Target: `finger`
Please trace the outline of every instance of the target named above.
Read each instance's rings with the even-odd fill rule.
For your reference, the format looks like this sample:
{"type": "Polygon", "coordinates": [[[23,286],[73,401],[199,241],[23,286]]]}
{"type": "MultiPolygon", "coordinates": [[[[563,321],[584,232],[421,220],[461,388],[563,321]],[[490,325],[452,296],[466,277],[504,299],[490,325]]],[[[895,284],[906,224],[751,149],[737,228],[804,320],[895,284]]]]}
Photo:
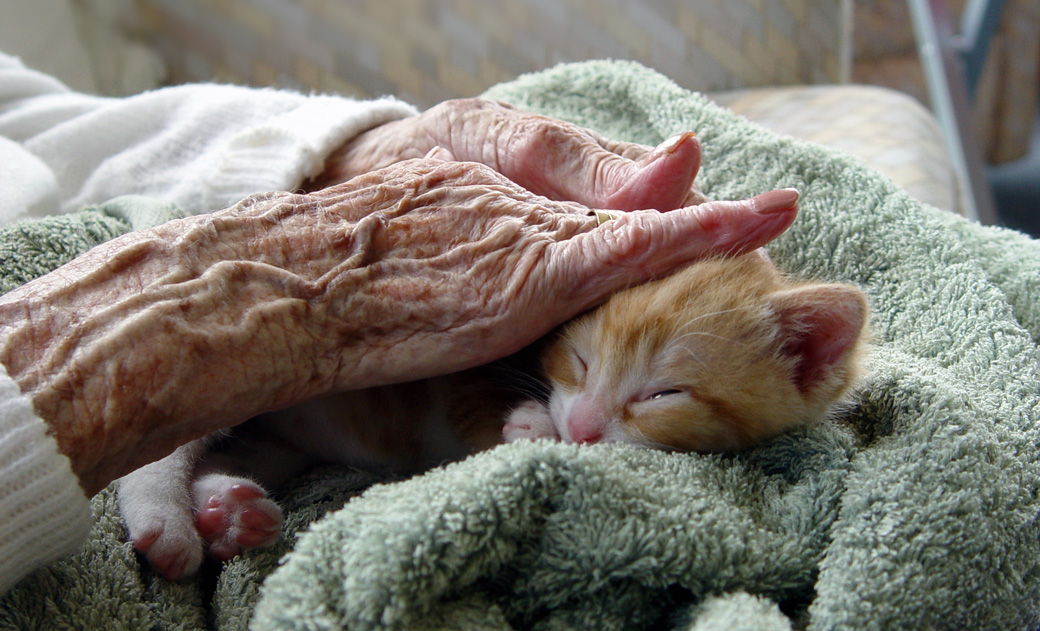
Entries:
{"type": "Polygon", "coordinates": [[[680,207],[690,194],[701,161],[701,146],[691,131],[668,139],[639,161],[630,160],[604,148],[593,134],[579,128],[539,117],[515,129],[507,141],[496,146],[501,172],[532,192],[557,200],[574,200],[590,207],[623,210],[646,209],[669,210],[680,207]]]}
{"type": "Polygon", "coordinates": [[[693,260],[715,254],[738,254],[751,251],[764,245],[787,229],[796,218],[798,193],[795,189],[784,189],[769,192],[743,201],[714,201],[665,213],[642,211],[627,213],[590,231],[558,245],[550,260],[556,265],[549,270],[550,282],[566,288],[569,296],[584,302],[582,309],[593,306],[618,289],[660,277],[693,260]]]}
{"type": "Polygon", "coordinates": [[[609,151],[624,158],[634,161],[639,161],[646,157],[654,148],[645,145],[600,137],[599,144],[609,151]]]}
{"type": "Polygon", "coordinates": [[[445,148],[439,145],[432,148],[424,157],[428,159],[443,161],[455,161],[455,158],[451,152],[445,148]]]}
{"type": "MultiPolygon", "coordinates": [[[[649,162],[648,158],[655,150],[654,148],[639,144],[614,140],[600,137],[599,144],[609,151],[623,158],[642,164],[649,162]]],[[[683,199],[676,207],[683,207],[701,204],[710,200],[699,188],[694,182],[683,199]]],[[[641,205],[632,201],[630,209],[637,209],[654,208],[658,210],[669,210],[672,208],[659,208],[649,205],[641,205]]],[[[702,155],[698,144],[697,166],[694,170],[694,178],[698,171],[702,155]]],[[[665,147],[683,134],[665,141],[661,146],[665,147]]],[[[616,209],[620,207],[612,205],[606,207],[616,209]]],[[[653,187],[654,183],[650,182],[647,187],[653,187]]]]}
{"type": "Polygon", "coordinates": [[[699,169],[702,155],[700,143],[693,132],[686,132],[665,141],[638,162],[631,162],[623,158],[612,162],[616,171],[612,178],[619,183],[617,191],[604,200],[605,208],[624,210],[652,209],[666,211],[683,206],[694,191],[699,195],[699,190],[694,189],[693,182],[699,169]]]}

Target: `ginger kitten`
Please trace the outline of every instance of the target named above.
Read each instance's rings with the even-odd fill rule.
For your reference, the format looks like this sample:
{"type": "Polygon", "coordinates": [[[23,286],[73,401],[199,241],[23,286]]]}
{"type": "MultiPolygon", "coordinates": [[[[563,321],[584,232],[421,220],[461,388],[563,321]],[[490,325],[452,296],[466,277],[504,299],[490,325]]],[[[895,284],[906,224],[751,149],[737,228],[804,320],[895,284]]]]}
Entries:
{"type": "Polygon", "coordinates": [[[541,438],[581,443],[618,442],[643,447],[685,451],[733,450],[753,445],[790,429],[820,420],[852,388],[859,371],[868,308],[862,291],[849,285],[804,282],[786,278],[761,251],[746,256],[697,262],[664,279],[620,292],[602,306],[562,326],[539,352],[548,401],[524,394],[523,380],[509,384],[496,369],[485,367],[436,379],[337,394],[252,420],[233,431],[231,441],[215,435],[188,445],[120,480],[119,501],[131,540],[159,572],[172,579],[195,572],[205,551],[223,561],[248,548],[267,546],[277,541],[283,514],[259,484],[275,487],[311,465],[329,462],[385,471],[416,472],[502,442],[541,438]]]}

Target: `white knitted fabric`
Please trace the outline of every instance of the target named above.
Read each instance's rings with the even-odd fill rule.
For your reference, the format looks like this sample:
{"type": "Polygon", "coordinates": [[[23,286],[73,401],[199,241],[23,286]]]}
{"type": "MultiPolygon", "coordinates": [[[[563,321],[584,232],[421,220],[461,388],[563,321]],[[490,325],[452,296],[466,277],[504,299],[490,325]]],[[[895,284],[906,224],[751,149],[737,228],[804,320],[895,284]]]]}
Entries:
{"type": "Polygon", "coordinates": [[[24,67],[17,59],[0,54],[0,135],[19,144],[50,168],[59,187],[60,211],[69,212],[125,194],[139,194],[171,202],[194,214],[227,207],[256,192],[291,190],[321,171],[326,157],[347,140],[372,127],[417,113],[414,107],[390,97],[368,101],[332,96],[308,96],[292,92],[210,84],[174,86],[126,98],[114,99],[74,93],[54,79],[24,67]]]}
{"type": "Polygon", "coordinates": [[[67,458],[58,451],[55,441],[46,434],[46,426],[35,414],[28,398],[20,393],[17,386],[8,376],[5,369],[0,364],[0,594],[10,588],[29,571],[75,550],[88,534],[91,522],[89,505],[67,458]]]}

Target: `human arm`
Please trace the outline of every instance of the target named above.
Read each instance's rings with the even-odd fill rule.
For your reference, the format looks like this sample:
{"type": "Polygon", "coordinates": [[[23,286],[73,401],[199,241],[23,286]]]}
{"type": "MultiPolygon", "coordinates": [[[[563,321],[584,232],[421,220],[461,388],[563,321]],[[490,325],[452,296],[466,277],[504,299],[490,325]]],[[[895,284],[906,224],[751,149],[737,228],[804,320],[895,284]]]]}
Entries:
{"type": "Polygon", "coordinates": [[[0,299],[0,360],[43,418],[88,494],[137,466],[161,457],[186,440],[238,423],[262,411],[284,407],[331,391],[408,380],[470,367],[511,353],[619,288],[666,273],[687,260],[713,252],[742,252],[766,243],[794,220],[796,194],[776,191],[749,202],[714,202],[670,213],[634,212],[600,227],[584,206],[537,197],[487,168],[469,163],[414,159],[310,195],[269,194],[253,198],[229,210],[170,223],[116,239],[0,299]]]}

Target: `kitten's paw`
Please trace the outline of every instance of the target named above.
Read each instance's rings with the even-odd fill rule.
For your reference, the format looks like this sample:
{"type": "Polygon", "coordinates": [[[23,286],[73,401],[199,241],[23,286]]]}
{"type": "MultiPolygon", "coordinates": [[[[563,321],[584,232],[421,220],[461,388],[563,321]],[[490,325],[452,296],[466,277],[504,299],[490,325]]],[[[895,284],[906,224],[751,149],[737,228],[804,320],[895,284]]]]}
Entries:
{"type": "Polygon", "coordinates": [[[144,555],[154,569],[167,580],[176,580],[195,573],[201,564],[203,557],[203,542],[196,530],[194,521],[190,515],[170,514],[163,516],[155,516],[147,520],[138,519],[138,523],[128,526],[130,538],[137,550],[144,555]]]}
{"type": "Polygon", "coordinates": [[[522,403],[510,413],[503,428],[503,437],[505,442],[512,442],[523,439],[529,439],[533,440],[543,438],[559,440],[560,438],[546,406],[541,402],[530,400],[522,403]]]}
{"type": "Polygon", "coordinates": [[[189,485],[190,473],[199,456],[207,447],[209,439],[200,439],[180,447],[167,457],[142,467],[120,479],[118,483],[117,498],[130,541],[156,571],[167,579],[174,580],[196,573],[203,560],[205,544],[197,531],[195,514],[189,485]]]}
{"type": "Polygon", "coordinates": [[[220,475],[197,481],[195,489],[197,530],[207,545],[207,553],[212,557],[222,561],[230,560],[246,549],[271,546],[278,541],[283,518],[282,512],[276,503],[269,499],[263,489],[249,480],[220,475]]]}

